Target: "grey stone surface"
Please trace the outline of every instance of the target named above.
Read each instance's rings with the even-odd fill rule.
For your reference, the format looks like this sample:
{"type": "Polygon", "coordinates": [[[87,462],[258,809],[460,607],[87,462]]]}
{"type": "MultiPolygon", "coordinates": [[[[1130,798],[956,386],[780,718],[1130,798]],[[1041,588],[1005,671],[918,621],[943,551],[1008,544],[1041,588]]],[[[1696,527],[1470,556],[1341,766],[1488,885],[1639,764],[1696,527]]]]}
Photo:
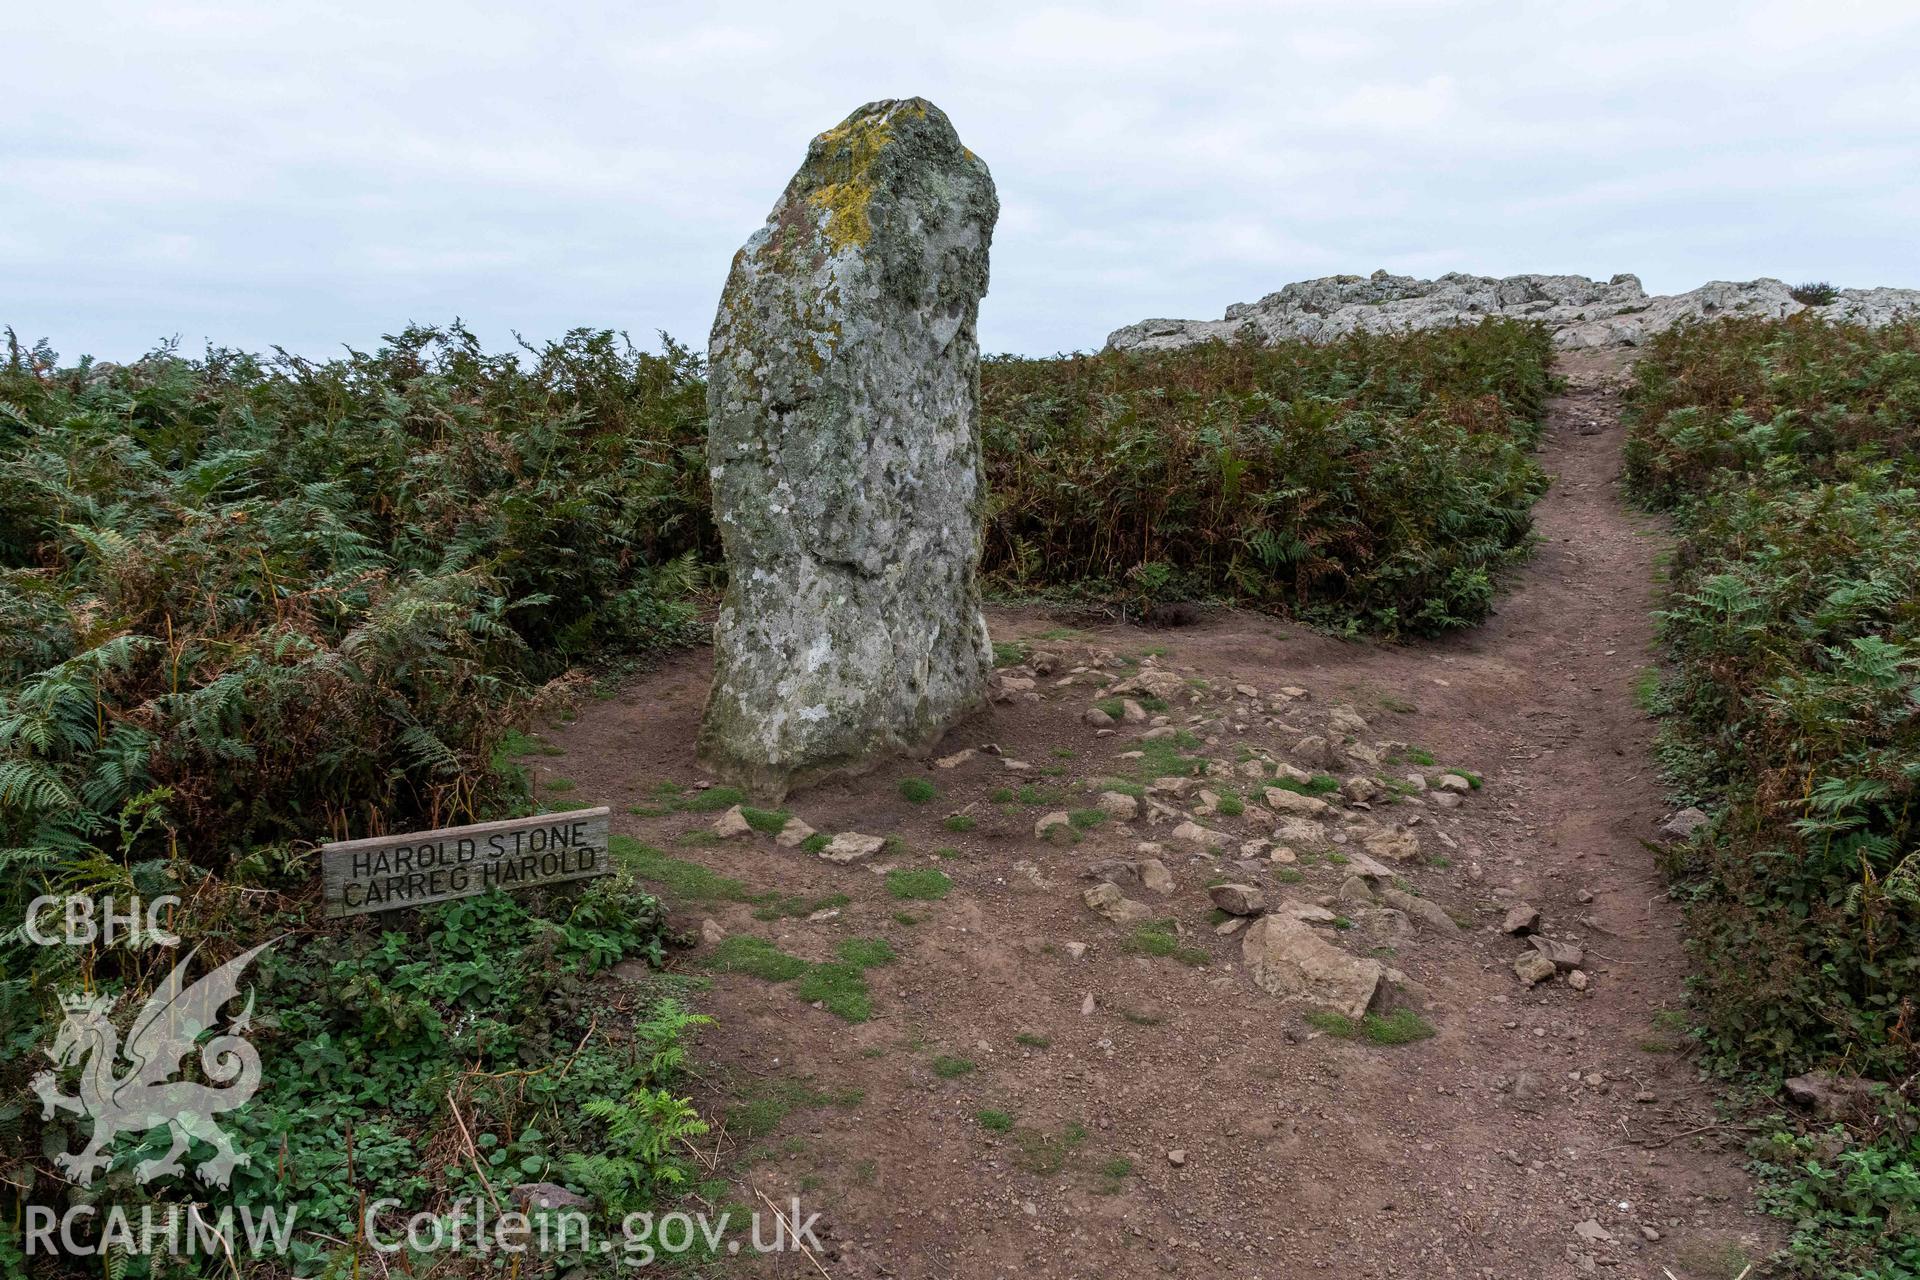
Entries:
{"type": "Polygon", "coordinates": [[[976,323],[998,203],[989,170],[960,141],[940,109],[918,98],[870,103],[818,138],[766,222],[735,256],[711,335],[708,460],[730,580],[715,631],[715,673],[698,744],[701,763],[764,800],[833,774],[859,772],[888,755],[927,748],[952,724],[985,703],[991,656],[976,579],[983,500],[976,323]]]}
{"type": "Polygon", "coordinates": [[[1529,274],[1498,278],[1451,273],[1429,281],[1377,271],[1370,276],[1335,276],[1293,283],[1252,303],[1234,304],[1216,321],[1149,319],[1111,333],[1107,345],[1118,350],[1163,350],[1246,335],[1264,344],[1293,339],[1323,341],[1356,332],[1382,332],[1455,325],[1497,315],[1544,322],[1554,330],[1556,344],[1567,349],[1634,345],[1684,320],[1740,315],[1782,317],[1806,310],[1831,318],[1881,325],[1903,314],[1920,313],[1920,289],[1843,289],[1834,303],[1809,309],[1792,298],[1788,284],[1768,277],[1746,282],[1715,281],[1678,295],[1648,295],[1635,275],[1621,273],[1602,283],[1582,276],[1529,274]]]}
{"type": "Polygon", "coordinates": [[[1705,811],[1696,807],[1687,807],[1672,813],[1658,828],[1658,834],[1671,840],[1684,840],[1690,838],[1696,830],[1710,823],[1711,818],[1705,811]]]}

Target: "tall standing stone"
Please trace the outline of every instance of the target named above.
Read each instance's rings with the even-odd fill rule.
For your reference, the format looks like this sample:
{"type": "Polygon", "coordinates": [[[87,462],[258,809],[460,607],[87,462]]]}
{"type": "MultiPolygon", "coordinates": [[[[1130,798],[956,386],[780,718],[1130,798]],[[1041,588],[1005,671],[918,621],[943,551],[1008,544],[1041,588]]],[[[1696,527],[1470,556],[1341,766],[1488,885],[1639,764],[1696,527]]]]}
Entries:
{"type": "Polygon", "coordinates": [[[711,335],[708,460],[730,580],[716,629],[716,668],[698,743],[703,765],[765,799],[832,774],[861,771],[887,755],[929,747],[952,723],[982,705],[992,660],[976,582],[983,500],[976,323],[998,203],[990,174],[935,105],[916,98],[870,103],[818,138],[766,222],[736,254],[711,335]]]}

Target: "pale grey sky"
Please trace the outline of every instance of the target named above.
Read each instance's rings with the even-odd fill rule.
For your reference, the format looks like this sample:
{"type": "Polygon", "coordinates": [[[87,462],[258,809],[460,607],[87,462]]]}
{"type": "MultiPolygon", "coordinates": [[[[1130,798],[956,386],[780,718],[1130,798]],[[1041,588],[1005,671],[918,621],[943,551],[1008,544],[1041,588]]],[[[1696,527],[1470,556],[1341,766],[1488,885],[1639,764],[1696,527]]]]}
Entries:
{"type": "Polygon", "coordinates": [[[3,24],[9,125],[0,141],[0,321],[72,355],[127,359],[162,337],[323,355],[417,322],[465,318],[492,347],[584,326],[666,332],[702,348],[732,251],[761,221],[814,135],[869,99],[920,94],[940,104],[994,173],[1003,203],[981,333],[986,349],[1040,353],[1098,346],[1111,328],[1151,315],[1210,317],[1298,278],[1342,272],[1636,272],[1658,292],[1759,275],[1920,287],[1920,5],[1910,0],[1584,0],[1580,4],[1399,0],[1060,5],[973,0],[969,4],[450,2],[336,0],[11,4],[3,24]]]}

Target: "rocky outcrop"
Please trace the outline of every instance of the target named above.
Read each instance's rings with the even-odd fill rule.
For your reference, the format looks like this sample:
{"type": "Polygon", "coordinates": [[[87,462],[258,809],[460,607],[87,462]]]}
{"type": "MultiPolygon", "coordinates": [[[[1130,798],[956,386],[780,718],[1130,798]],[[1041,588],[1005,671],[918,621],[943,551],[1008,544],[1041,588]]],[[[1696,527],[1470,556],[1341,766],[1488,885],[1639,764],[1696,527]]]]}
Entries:
{"type": "Polygon", "coordinates": [[[715,673],[698,744],[702,764],[764,799],[831,774],[858,771],[889,754],[923,749],[986,699],[991,656],[976,580],[983,487],[978,412],[977,305],[987,286],[989,244],[999,205],[989,172],[933,104],[910,98],[870,103],[818,138],[766,222],[736,255],[711,335],[708,461],[730,580],[715,630],[715,673]]]}
{"type": "Polygon", "coordinates": [[[1168,350],[1208,341],[1247,337],[1262,344],[1291,340],[1323,341],[1357,332],[1389,332],[1473,323],[1492,315],[1544,322],[1554,330],[1556,345],[1569,349],[1636,345],[1682,321],[1736,316],[1784,317],[1805,310],[1830,318],[1880,325],[1905,314],[1920,314],[1920,289],[1842,289],[1833,303],[1809,308],[1793,298],[1787,284],[1769,277],[1743,283],[1716,281],[1678,295],[1647,295],[1636,275],[1619,274],[1604,282],[1573,275],[1524,275],[1496,278],[1453,273],[1429,281],[1377,271],[1368,277],[1334,276],[1291,284],[1253,303],[1236,304],[1218,321],[1151,319],[1117,330],[1107,338],[1109,348],[1128,351],[1168,350]]]}

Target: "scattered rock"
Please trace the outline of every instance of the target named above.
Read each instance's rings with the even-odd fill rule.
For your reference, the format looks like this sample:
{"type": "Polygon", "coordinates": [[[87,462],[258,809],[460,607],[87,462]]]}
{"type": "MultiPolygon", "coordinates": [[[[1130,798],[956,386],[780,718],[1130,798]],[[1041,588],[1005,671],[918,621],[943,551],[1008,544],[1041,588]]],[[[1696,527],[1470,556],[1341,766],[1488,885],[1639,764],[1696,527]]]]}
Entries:
{"type": "Polygon", "coordinates": [[[1573,1232],[1580,1238],[1591,1243],[1614,1243],[1616,1238],[1593,1219],[1587,1219],[1574,1225],[1573,1232]]]}
{"type": "Polygon", "coordinates": [[[1323,939],[1307,924],[1287,916],[1267,915],[1252,923],[1242,943],[1242,957],[1256,986],[1274,996],[1299,999],[1357,1018],[1366,1013],[1377,997],[1386,973],[1380,962],[1353,956],[1323,939]]]}
{"type": "Polygon", "coordinates": [[[1502,932],[1514,935],[1522,935],[1530,933],[1539,927],[1541,920],[1540,912],[1529,904],[1520,901],[1509,908],[1502,922],[1502,932]]]}
{"type": "Polygon", "coordinates": [[[1133,694],[1162,699],[1169,699],[1186,691],[1188,686],[1183,678],[1172,672],[1156,668],[1147,668],[1113,685],[1108,692],[1114,695],[1133,694]]]}
{"type": "Polygon", "coordinates": [[[1081,1016],[1089,1016],[1095,1012],[1096,1006],[1094,997],[1090,991],[1083,996],[1080,1008],[1081,1016]]]}
{"type": "Polygon", "coordinates": [[[1121,858],[1107,858],[1091,865],[1082,873],[1081,878],[1107,882],[1123,887],[1134,885],[1140,882],[1139,864],[1133,860],[1121,858]]]}
{"type": "Polygon", "coordinates": [[[753,829],[744,816],[742,806],[736,805],[723,812],[712,824],[711,829],[714,834],[724,839],[730,839],[750,835],[753,829]]]}
{"type": "Polygon", "coordinates": [[[699,929],[702,942],[708,945],[717,945],[726,940],[728,934],[724,927],[709,916],[701,920],[699,929]]]}
{"type": "Polygon", "coordinates": [[[1462,797],[1457,794],[1449,792],[1436,792],[1430,795],[1430,802],[1437,807],[1447,811],[1458,808],[1463,804],[1462,797]]]}
{"type": "Polygon", "coordinates": [[[1185,1167],[1187,1160],[1187,1152],[1181,1148],[1167,1151],[1166,1156],[1168,1163],[1175,1168],[1185,1167]]]}
{"type": "Polygon", "coordinates": [[[1337,892],[1337,897],[1339,901],[1363,905],[1372,905],[1375,901],[1372,888],[1367,878],[1357,875],[1349,875],[1344,879],[1337,892]]]}
{"type": "Polygon", "coordinates": [[[1513,967],[1517,976],[1529,985],[1534,985],[1552,978],[1557,971],[1553,961],[1538,951],[1529,951],[1515,960],[1513,967]]]}
{"type": "Polygon", "coordinates": [[[1325,737],[1317,735],[1307,735],[1296,742],[1291,753],[1295,759],[1305,766],[1318,769],[1338,769],[1346,763],[1345,758],[1339,749],[1325,737]]]}
{"type": "Polygon", "coordinates": [[[1404,774],[1404,780],[1410,789],[1417,794],[1425,794],[1429,789],[1424,775],[1416,771],[1404,774]]]}
{"type": "Polygon", "coordinates": [[[1237,932],[1249,923],[1248,917],[1231,916],[1214,926],[1215,935],[1229,936],[1237,932]]]}
{"type": "Polygon", "coordinates": [[[510,1201],[520,1213],[529,1213],[543,1209],[587,1209],[592,1207],[592,1200],[557,1184],[546,1182],[517,1184],[510,1189],[510,1201]]]}
{"type": "Polygon", "coordinates": [[[938,758],[934,762],[936,767],[942,769],[953,769],[974,757],[977,753],[974,748],[966,748],[949,755],[938,758]]]}
{"type": "Polygon", "coordinates": [[[1390,881],[1395,877],[1396,873],[1367,854],[1350,848],[1344,855],[1348,858],[1347,871],[1349,875],[1355,875],[1378,881],[1390,881]]]}
{"type": "Polygon", "coordinates": [[[1352,706],[1347,704],[1335,704],[1328,709],[1328,728],[1336,733],[1357,735],[1367,732],[1368,722],[1360,716],[1352,706]]]}
{"type": "Polygon", "coordinates": [[[1098,727],[1108,727],[1115,723],[1115,719],[1104,710],[1098,707],[1091,707],[1083,714],[1082,719],[1086,724],[1098,727]]]}
{"type": "Polygon", "coordinates": [[[1126,898],[1118,886],[1104,882],[1088,889],[1082,894],[1085,905],[1107,919],[1116,923],[1131,923],[1144,921],[1152,918],[1152,911],[1143,903],[1126,898]]]}
{"type": "Polygon", "coordinates": [[[1289,899],[1279,904],[1273,911],[1277,914],[1281,914],[1308,924],[1334,924],[1338,918],[1333,911],[1320,905],[1289,899]]]}
{"type": "Polygon", "coordinates": [[[1470,780],[1462,775],[1450,772],[1441,775],[1434,784],[1436,790],[1462,795],[1468,794],[1472,789],[1470,780]]]}
{"type": "Polygon", "coordinates": [[[1216,850],[1228,843],[1228,837],[1219,832],[1201,826],[1191,821],[1185,821],[1176,826],[1171,833],[1171,839],[1203,845],[1216,850]]]}
{"type": "Polygon", "coordinates": [[[1140,703],[1132,699],[1122,699],[1122,720],[1128,724],[1138,724],[1147,722],[1148,714],[1140,703]]]}
{"type": "Polygon", "coordinates": [[[815,834],[815,829],[797,817],[788,820],[774,838],[779,846],[791,848],[796,847],[815,834]]]}
{"type": "Polygon", "coordinates": [[[1267,807],[1278,813],[1312,817],[1328,814],[1332,808],[1327,802],[1316,797],[1304,795],[1285,788],[1271,787],[1264,790],[1264,797],[1267,807]]]}
{"type": "Polygon", "coordinates": [[[1459,927],[1445,911],[1436,903],[1393,887],[1383,887],[1379,893],[1380,899],[1390,906],[1442,934],[1459,933],[1459,927]]]}
{"type": "Polygon", "coordinates": [[[1378,798],[1382,793],[1382,789],[1375,779],[1363,774],[1356,774],[1346,779],[1341,786],[1342,794],[1350,801],[1356,803],[1368,803],[1378,798]]]}
{"type": "Polygon", "coordinates": [[[655,976],[655,971],[645,960],[637,958],[629,958],[616,963],[609,971],[615,979],[625,982],[651,982],[655,976]]]}
{"type": "Polygon", "coordinates": [[[1583,992],[1587,990],[1590,984],[1589,974],[1580,969],[1572,969],[1567,976],[1568,984],[1573,990],[1583,992]]]}
{"type": "Polygon", "coordinates": [[[1034,827],[1034,837],[1045,840],[1049,838],[1049,832],[1057,827],[1071,831],[1071,819],[1068,811],[1053,811],[1044,815],[1037,820],[1034,827]]]}
{"type": "Polygon", "coordinates": [[[1584,950],[1576,945],[1552,939],[1540,934],[1534,934],[1527,937],[1527,942],[1538,952],[1544,955],[1560,970],[1572,970],[1580,967],[1584,961],[1584,950]]]}
{"type": "Polygon", "coordinates": [[[1010,670],[994,672],[990,678],[990,696],[992,701],[1000,703],[1013,702],[1017,697],[1027,700],[1037,700],[1038,695],[1034,690],[1035,680],[1010,670]]]}
{"type": "Polygon", "coordinates": [[[1843,1078],[1827,1072],[1813,1072],[1785,1080],[1784,1087],[1787,1097],[1797,1105],[1811,1110],[1822,1119],[1843,1121],[1851,1118],[1870,1103],[1874,1091],[1871,1082],[1855,1078],[1843,1078]]]}
{"type": "Polygon", "coordinates": [[[1315,850],[1327,841],[1326,829],[1321,823],[1295,815],[1285,815],[1280,818],[1270,836],[1275,843],[1292,846],[1304,846],[1315,850]]]}
{"type": "Polygon", "coordinates": [[[819,856],[827,861],[844,864],[867,858],[885,846],[885,837],[866,835],[854,832],[843,832],[836,835],[821,851],[819,856]]]}
{"type": "Polygon", "coordinates": [[[1696,807],[1688,807],[1677,811],[1669,816],[1657,829],[1658,834],[1670,840],[1684,840],[1690,838],[1695,831],[1709,822],[1710,818],[1706,812],[1696,807]]]}
{"type": "Polygon", "coordinates": [[[1380,828],[1366,834],[1362,839],[1362,843],[1367,852],[1375,857],[1403,862],[1420,857],[1420,847],[1418,838],[1412,830],[1404,828],[1380,828]]]}
{"type": "Polygon", "coordinates": [[[1209,896],[1214,905],[1221,910],[1237,916],[1257,916],[1264,908],[1264,891],[1258,886],[1235,882],[1215,885],[1209,889],[1209,896]]]}
{"type": "Polygon", "coordinates": [[[1371,941],[1398,947],[1412,940],[1415,934],[1415,929],[1409,917],[1397,908],[1375,907],[1356,910],[1354,918],[1359,927],[1371,941]]]}
{"type": "Polygon", "coordinates": [[[1062,944],[1069,958],[1077,960],[1084,958],[1088,950],[1088,944],[1082,941],[1067,941],[1062,944]]]}
{"type": "Polygon", "coordinates": [[[1137,863],[1137,873],[1142,886],[1149,891],[1163,896],[1172,894],[1175,889],[1175,882],[1169,870],[1163,862],[1156,858],[1144,858],[1137,863]]]}

